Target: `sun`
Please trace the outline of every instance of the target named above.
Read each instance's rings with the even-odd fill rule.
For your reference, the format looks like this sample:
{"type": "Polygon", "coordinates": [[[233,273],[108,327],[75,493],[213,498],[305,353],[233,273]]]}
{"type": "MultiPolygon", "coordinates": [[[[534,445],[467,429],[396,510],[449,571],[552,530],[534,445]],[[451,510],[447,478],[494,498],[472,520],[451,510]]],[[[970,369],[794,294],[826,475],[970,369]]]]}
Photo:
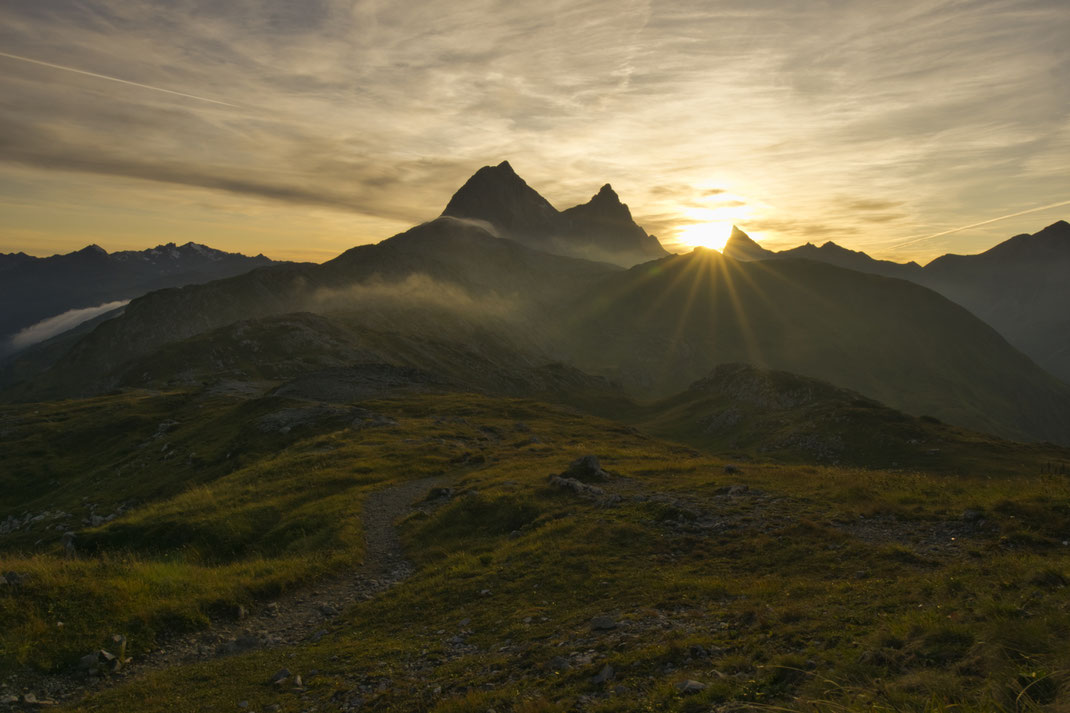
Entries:
{"type": "Polygon", "coordinates": [[[692,247],[703,247],[715,250],[722,251],[731,234],[732,228],[732,222],[702,222],[689,224],[680,228],[675,237],[680,244],[692,247]]]}

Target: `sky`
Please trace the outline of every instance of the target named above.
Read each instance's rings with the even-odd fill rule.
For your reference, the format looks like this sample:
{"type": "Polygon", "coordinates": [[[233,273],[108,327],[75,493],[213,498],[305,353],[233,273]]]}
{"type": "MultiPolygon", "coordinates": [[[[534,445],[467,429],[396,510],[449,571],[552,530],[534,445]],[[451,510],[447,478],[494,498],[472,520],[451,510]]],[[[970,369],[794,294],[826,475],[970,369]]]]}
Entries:
{"type": "Polygon", "coordinates": [[[439,215],[454,191],[481,166],[505,161],[560,210],[585,201],[609,181],[641,224],[673,251],[724,241],[733,222],[771,249],[830,241],[880,257],[923,262],[946,252],[977,253],[1015,234],[1035,231],[1070,214],[1070,10],[1066,0],[798,0],[698,1],[589,0],[408,2],[293,0],[4,0],[0,5],[0,251],[48,255],[97,243],[109,251],[191,241],[273,258],[323,261],[357,244],[376,242],[439,215]]]}

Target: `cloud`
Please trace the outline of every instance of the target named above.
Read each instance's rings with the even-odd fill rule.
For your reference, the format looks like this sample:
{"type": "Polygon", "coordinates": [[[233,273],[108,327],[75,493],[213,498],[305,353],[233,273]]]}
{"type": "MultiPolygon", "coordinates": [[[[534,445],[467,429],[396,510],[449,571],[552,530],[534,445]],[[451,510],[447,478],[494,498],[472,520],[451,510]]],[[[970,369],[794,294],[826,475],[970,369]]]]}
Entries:
{"type": "Polygon", "coordinates": [[[48,318],[21,330],[11,337],[10,342],[13,351],[18,351],[56,336],[98,316],[125,306],[130,300],[122,300],[105,303],[94,307],[73,309],[56,316],[48,318]]]}
{"type": "Polygon", "coordinates": [[[512,319],[520,314],[514,299],[501,295],[475,297],[460,285],[435,279],[427,275],[418,273],[395,281],[373,278],[361,283],[342,288],[317,290],[303,308],[316,312],[329,312],[358,313],[363,316],[413,310],[422,314],[450,313],[470,319],[512,319]]]}
{"type": "MultiPolygon", "coordinates": [[[[0,182],[12,166],[77,173],[86,184],[114,176],[153,183],[162,191],[198,191],[291,207],[297,216],[305,205],[372,217],[341,248],[386,237],[373,231],[388,221],[416,223],[438,215],[451,194],[477,167],[507,158],[529,182],[559,207],[584,202],[602,182],[611,181],[637,216],[653,216],[654,232],[670,238],[689,203],[727,193],[741,197],[772,238],[786,243],[806,237],[792,232],[800,225],[843,226],[835,234],[857,248],[976,222],[978,214],[1009,214],[1022,205],[1050,204],[1070,194],[1070,93],[1070,14],[1055,0],[983,0],[966,4],[913,0],[893,4],[726,0],[716,3],[579,0],[538,5],[490,0],[458,0],[445,9],[425,3],[325,0],[296,4],[282,0],[131,2],[127,0],[59,0],[0,6],[0,44],[7,53],[77,70],[69,72],[12,60],[1,77],[0,182]]],[[[960,233],[954,239],[962,245],[989,240],[997,233],[960,233]]],[[[1032,226],[1025,216],[993,228],[1021,232],[1032,226]]]]}

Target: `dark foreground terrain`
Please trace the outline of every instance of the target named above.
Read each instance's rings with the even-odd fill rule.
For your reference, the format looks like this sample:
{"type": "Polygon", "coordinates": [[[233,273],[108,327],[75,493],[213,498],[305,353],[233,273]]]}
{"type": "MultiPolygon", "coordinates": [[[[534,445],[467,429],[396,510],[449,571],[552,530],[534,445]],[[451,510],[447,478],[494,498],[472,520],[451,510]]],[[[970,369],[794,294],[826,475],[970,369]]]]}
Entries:
{"type": "Polygon", "coordinates": [[[1069,703],[1070,452],[1053,446],[1016,444],[907,416],[819,382],[732,367],[670,400],[646,408],[607,400],[598,418],[570,406],[421,384],[324,397],[322,388],[226,382],[177,391],[130,391],[82,400],[0,406],[0,698],[9,709],[36,709],[43,701],[78,711],[448,711],[986,710],[1064,710],[1069,703]],[[747,423],[776,435],[754,440],[747,423]],[[889,433],[855,444],[856,434],[889,433]]]}

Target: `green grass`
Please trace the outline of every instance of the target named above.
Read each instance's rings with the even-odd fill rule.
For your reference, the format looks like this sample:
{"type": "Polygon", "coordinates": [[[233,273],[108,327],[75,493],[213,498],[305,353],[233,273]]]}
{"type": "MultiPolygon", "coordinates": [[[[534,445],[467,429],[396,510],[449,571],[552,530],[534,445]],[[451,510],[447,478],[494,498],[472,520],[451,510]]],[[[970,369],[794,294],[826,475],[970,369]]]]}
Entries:
{"type": "MultiPolygon", "coordinates": [[[[957,475],[735,461],[742,472],[727,474],[724,458],[648,437],[628,426],[533,402],[454,394],[363,404],[398,421],[397,429],[352,430],[329,424],[273,443],[248,426],[281,403],[200,402],[194,395],[129,396],[4,412],[5,416],[78,419],[91,428],[111,417],[142,419],[112,451],[118,459],[167,413],[197,413],[169,438],[206,456],[198,469],[153,460],[135,477],[110,481],[115,503],[137,498],[123,515],[78,537],[88,549],[75,559],[63,559],[55,544],[32,553],[28,536],[13,539],[1,567],[27,572],[26,585],[0,594],[0,666],[12,673],[24,666],[61,668],[114,633],[125,633],[138,656],[161,632],[204,627],[222,602],[248,604],[360,561],[360,504],[376,488],[427,475],[454,473],[454,498],[403,519],[399,530],[418,571],[412,578],[345,613],[343,626],[318,643],[246,654],[154,673],[90,696],[73,710],[228,710],[247,700],[252,711],[277,702],[283,711],[336,710],[359,697],[368,711],[487,711],[705,711],[733,701],[770,710],[1059,710],[1068,700],[1070,614],[1065,589],[1070,572],[1070,482],[1048,473],[1022,449],[1022,468],[982,469],[964,459],[957,475]],[[621,501],[607,505],[551,489],[546,478],[588,452],[599,456],[621,501]],[[306,691],[274,690],[265,682],[282,665],[306,677],[306,691]],[[709,684],[700,694],[681,696],[674,685],[689,678],[709,684]],[[618,629],[593,632],[591,618],[614,616],[618,629]],[[606,686],[590,681],[608,662],[617,674],[606,686]],[[745,483],[750,491],[726,496],[723,487],[745,483]],[[558,656],[572,663],[562,671],[549,665],[558,656]]],[[[104,452],[88,472],[66,473],[79,451],[57,448],[39,461],[67,485],[56,494],[75,506],[96,478],[116,478],[104,452]]],[[[48,439],[27,435],[7,458],[26,470],[48,439]]]]}

